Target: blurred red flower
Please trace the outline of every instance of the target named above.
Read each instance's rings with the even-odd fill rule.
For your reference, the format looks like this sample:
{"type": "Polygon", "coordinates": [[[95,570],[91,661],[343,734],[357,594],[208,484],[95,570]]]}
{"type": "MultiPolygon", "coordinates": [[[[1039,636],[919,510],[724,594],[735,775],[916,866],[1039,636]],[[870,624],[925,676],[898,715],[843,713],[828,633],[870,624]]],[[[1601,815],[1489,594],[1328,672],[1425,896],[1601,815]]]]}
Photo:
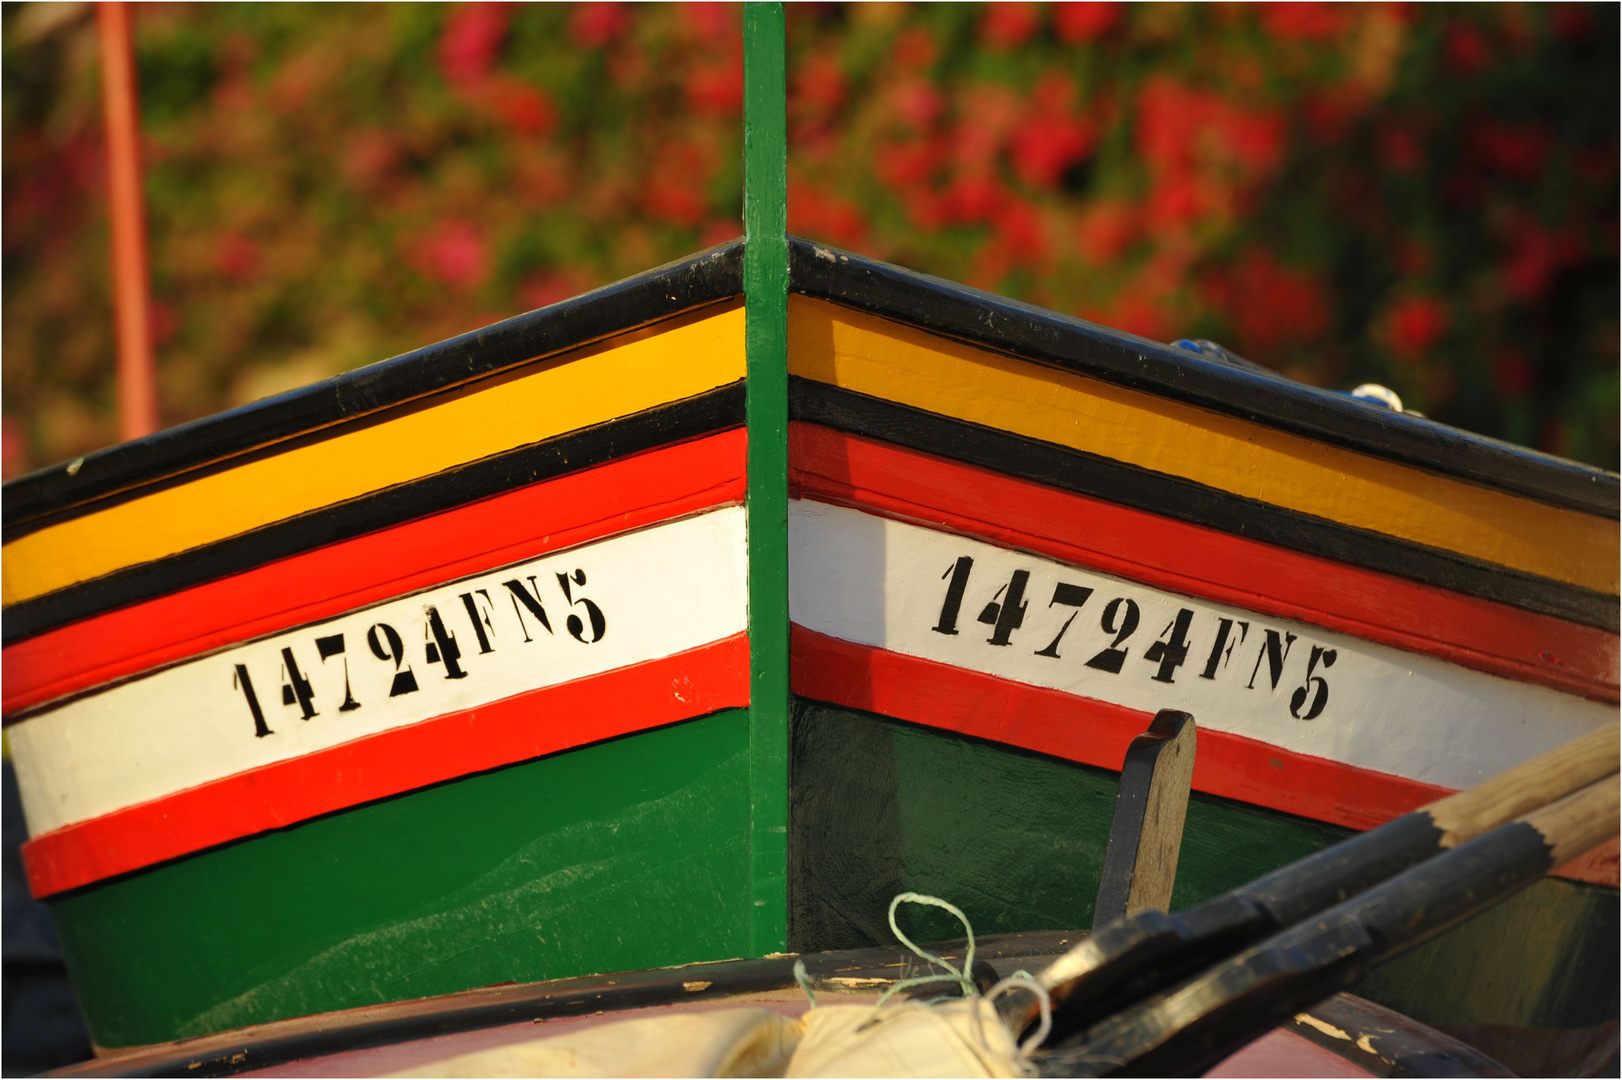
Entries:
{"type": "Polygon", "coordinates": [[[1412,174],[1423,165],[1425,154],[1424,146],[1418,135],[1412,127],[1404,123],[1393,121],[1382,125],[1375,135],[1376,153],[1383,164],[1392,171],[1401,174],[1412,174]]]}
{"type": "Polygon", "coordinates": [[[1209,192],[1200,182],[1183,170],[1175,170],[1156,177],[1145,200],[1142,218],[1148,232],[1157,234],[1184,229],[1198,220],[1208,211],[1210,204],[1209,192]]]}
{"type": "Polygon", "coordinates": [[[789,107],[802,109],[816,115],[825,115],[835,112],[844,101],[845,85],[843,74],[837,56],[820,54],[807,59],[795,74],[791,82],[789,107]]]}
{"type": "Polygon", "coordinates": [[[1093,41],[1107,34],[1120,24],[1125,5],[1117,2],[1060,2],[1053,5],[1053,19],[1055,34],[1062,41],[1068,44],[1080,44],[1093,41]]]}
{"type": "Polygon", "coordinates": [[[1577,3],[1555,3],[1553,7],[1551,21],[1556,33],[1562,38],[1568,41],[1575,41],[1587,36],[1593,29],[1593,19],[1585,4],[1577,3]]]}
{"type": "Polygon", "coordinates": [[[1535,388],[1537,371],[1535,366],[1521,350],[1506,347],[1498,350],[1493,357],[1492,368],[1494,382],[1502,394],[1512,398],[1525,396],[1535,388]]]}
{"type": "Polygon", "coordinates": [[[28,439],[20,420],[7,413],[0,422],[0,475],[9,480],[13,477],[27,472],[29,467],[28,448],[28,439]]]}
{"type": "Polygon", "coordinates": [[[847,248],[859,247],[867,238],[868,226],[865,216],[852,200],[831,193],[824,187],[791,176],[788,188],[789,231],[798,235],[847,248]]]}
{"type": "Polygon", "coordinates": [[[1529,216],[1520,216],[1507,226],[1507,255],[1503,266],[1504,282],[1507,293],[1516,300],[1530,302],[1540,299],[1549,289],[1556,274],[1565,267],[1580,261],[1584,255],[1583,244],[1576,234],[1568,230],[1551,232],[1529,216]]]}
{"type": "Polygon", "coordinates": [[[517,297],[526,310],[544,307],[579,294],[591,286],[576,270],[555,268],[538,271],[525,278],[518,286],[517,297]]]}
{"type": "Polygon", "coordinates": [[[506,34],[511,10],[507,5],[493,2],[460,3],[452,7],[442,30],[438,45],[440,72],[449,83],[465,85],[479,81],[489,72],[497,57],[506,34]]]}
{"type": "Polygon", "coordinates": [[[259,253],[257,245],[240,233],[234,231],[223,234],[218,241],[215,257],[215,264],[220,273],[235,281],[246,281],[255,276],[259,267],[259,253]]]}
{"type": "Polygon", "coordinates": [[[1038,4],[1019,0],[1005,0],[988,4],[985,8],[980,21],[979,31],[981,38],[996,48],[1011,49],[1023,44],[1041,28],[1042,12],[1038,4]]]}
{"type": "Polygon", "coordinates": [[[1476,74],[1485,68],[1491,59],[1491,50],[1485,35],[1478,27],[1465,23],[1456,23],[1447,30],[1444,39],[1443,48],[1448,67],[1457,74],[1468,76],[1476,74]]]}
{"type": "Polygon", "coordinates": [[[1391,309],[1388,318],[1388,335],[1390,347],[1402,359],[1413,360],[1427,354],[1441,338],[1450,323],[1446,309],[1437,299],[1427,296],[1411,296],[1398,301],[1391,309]]]}
{"type": "Polygon", "coordinates": [[[981,224],[993,220],[998,213],[1014,197],[996,177],[988,173],[977,173],[960,176],[953,180],[943,194],[942,210],[948,222],[965,225],[981,224]]]}
{"type": "Polygon", "coordinates": [[[699,2],[687,2],[676,5],[684,24],[692,35],[707,42],[720,44],[725,48],[735,51],[741,49],[741,23],[738,4],[699,0],[699,2]]]}
{"type": "Polygon", "coordinates": [[[696,227],[707,217],[711,209],[707,187],[716,165],[713,149],[699,143],[675,139],[664,144],[656,154],[654,167],[644,179],[642,198],[644,208],[655,220],[681,227],[696,227]]]}
{"type": "Polygon", "coordinates": [[[1323,281],[1307,271],[1282,265],[1271,252],[1254,247],[1243,255],[1228,274],[1209,281],[1204,293],[1216,306],[1225,309],[1236,333],[1238,346],[1260,361],[1273,360],[1285,346],[1309,345],[1321,340],[1331,326],[1330,305],[1323,281]]]}
{"type": "Polygon", "coordinates": [[[902,31],[897,37],[892,56],[892,60],[895,66],[904,71],[912,71],[929,67],[933,64],[937,56],[937,47],[933,37],[925,27],[913,26],[902,31]]]}
{"type": "Polygon", "coordinates": [[[474,287],[486,279],[489,269],[485,243],[474,228],[465,221],[447,220],[437,224],[417,242],[414,260],[419,270],[429,277],[445,284],[465,288],[474,287]]]}
{"type": "Polygon", "coordinates": [[[700,115],[722,117],[736,116],[741,113],[743,97],[743,75],[741,58],[735,60],[701,65],[693,70],[686,79],[684,90],[689,105],[700,115]]]}
{"type": "Polygon", "coordinates": [[[630,21],[627,4],[610,0],[588,0],[574,4],[570,10],[569,29],[571,41],[583,48],[600,48],[618,39],[629,29],[630,21]]]}
{"type": "Polygon", "coordinates": [[[543,91],[516,78],[505,78],[494,81],[487,91],[491,107],[513,132],[524,136],[542,138],[553,132],[557,119],[557,109],[551,97],[543,91]]]}
{"type": "Polygon", "coordinates": [[[945,148],[939,138],[915,138],[904,142],[886,143],[875,152],[873,164],[876,174],[897,195],[910,194],[915,187],[929,184],[943,166],[946,156],[945,148]]]}
{"type": "Polygon", "coordinates": [[[1286,40],[1323,41],[1337,34],[1347,25],[1347,11],[1344,5],[1319,0],[1302,0],[1292,3],[1265,3],[1258,6],[1261,25],[1272,36],[1286,40]]]}
{"type": "Polygon", "coordinates": [[[1139,236],[1139,221],[1136,209],[1125,200],[1104,199],[1093,202],[1083,211],[1076,235],[1077,249],[1093,266],[1101,267],[1114,263],[1139,236]]]}
{"type": "Polygon", "coordinates": [[[1523,181],[1536,179],[1547,165],[1553,135],[1547,126],[1519,124],[1481,117],[1470,127],[1470,146],[1478,157],[1501,174],[1523,181]]]}
{"type": "Polygon", "coordinates": [[[1010,133],[1009,148],[1016,174],[1029,186],[1052,189],[1070,167],[1089,156],[1097,142],[1097,125],[1089,119],[1072,115],[1071,107],[1075,94],[1074,82],[1067,76],[1055,71],[1044,75],[1033,90],[1026,115],[1010,133]]]}
{"type": "Polygon", "coordinates": [[[945,101],[939,90],[922,78],[914,76],[903,78],[894,84],[890,91],[890,108],[894,115],[915,129],[923,129],[933,125],[943,111],[945,101]]]}

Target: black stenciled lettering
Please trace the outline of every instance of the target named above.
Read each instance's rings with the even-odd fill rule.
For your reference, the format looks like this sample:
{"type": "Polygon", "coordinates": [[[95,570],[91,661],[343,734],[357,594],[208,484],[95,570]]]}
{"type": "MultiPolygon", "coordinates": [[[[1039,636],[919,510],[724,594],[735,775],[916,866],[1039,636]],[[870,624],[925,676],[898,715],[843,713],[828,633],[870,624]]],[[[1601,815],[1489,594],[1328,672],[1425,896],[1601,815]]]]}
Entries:
{"type": "Polygon", "coordinates": [[[283,647],[281,651],[283,667],[282,701],[285,707],[297,704],[301,711],[302,719],[307,720],[318,714],[313,705],[313,690],[308,680],[298,668],[290,647],[283,647]]]}
{"type": "Polygon", "coordinates": [[[1239,636],[1230,642],[1230,632],[1236,621],[1223,616],[1220,621],[1217,635],[1205,667],[1200,676],[1205,679],[1214,680],[1219,670],[1226,668],[1234,648],[1243,643],[1248,632],[1248,622],[1241,620],[1236,623],[1239,628],[1239,636]]]}
{"type": "Polygon", "coordinates": [[[351,689],[345,649],[344,635],[340,633],[316,639],[316,645],[319,656],[323,663],[333,656],[343,656],[344,682],[344,702],[339,708],[340,712],[351,711],[360,707],[359,703],[354,700],[351,689]]]}
{"type": "Polygon", "coordinates": [[[1307,667],[1307,676],[1304,684],[1296,689],[1291,697],[1290,706],[1292,716],[1304,720],[1313,720],[1323,713],[1329,696],[1329,689],[1325,676],[1313,674],[1321,662],[1324,672],[1334,664],[1337,658],[1336,650],[1319,646],[1313,646],[1307,667]],[[1307,712],[1302,713],[1303,706],[1307,706],[1307,712]],[[1308,707],[1309,695],[1312,701],[1308,707]]]}
{"type": "Polygon", "coordinates": [[[1101,620],[1101,629],[1114,637],[1111,645],[1098,653],[1086,662],[1088,667],[1114,674],[1119,674],[1127,657],[1127,650],[1118,647],[1136,630],[1139,620],[1139,609],[1135,602],[1127,598],[1115,598],[1104,609],[1101,620]]]}
{"type": "Polygon", "coordinates": [[[266,722],[259,702],[256,695],[246,665],[236,664],[233,676],[233,686],[243,692],[255,726],[255,737],[260,738],[273,734],[266,722]]]}
{"type": "Polygon", "coordinates": [[[1029,570],[1016,570],[1012,575],[1008,583],[1002,586],[978,616],[978,621],[994,627],[992,636],[987,639],[988,643],[998,646],[1008,646],[1012,631],[1021,627],[1028,604],[1023,598],[1023,593],[1029,578],[1029,570]]]}
{"type": "Polygon", "coordinates": [[[958,635],[957,623],[964,594],[973,564],[973,557],[960,555],[949,569],[942,574],[942,579],[950,579],[937,623],[932,629],[935,632],[948,635],[958,635]]]}
{"type": "Polygon", "coordinates": [[[418,684],[409,665],[404,665],[404,647],[402,638],[393,627],[385,623],[378,623],[369,628],[367,635],[368,646],[374,655],[380,660],[393,662],[395,672],[389,694],[391,698],[419,690],[418,684]]]}
{"type": "Polygon", "coordinates": [[[605,634],[606,620],[599,607],[592,600],[582,597],[577,599],[572,596],[572,586],[585,586],[587,579],[583,569],[576,569],[572,575],[564,573],[555,574],[569,606],[581,606],[585,608],[592,632],[589,642],[584,636],[585,624],[578,614],[570,613],[565,622],[566,628],[576,640],[589,644],[599,641],[605,634]]]}
{"type": "Polygon", "coordinates": [[[525,625],[523,611],[528,610],[531,615],[549,635],[554,633],[541,601],[535,576],[531,575],[527,579],[531,585],[527,591],[520,579],[514,579],[501,583],[509,591],[514,610],[525,642],[529,644],[532,640],[525,625]]]}
{"type": "Polygon", "coordinates": [[[427,664],[443,663],[446,671],[445,678],[451,680],[465,678],[467,674],[458,663],[462,653],[453,635],[446,627],[436,607],[428,606],[425,611],[426,620],[425,638],[432,637],[425,645],[425,656],[427,664]]]}
{"type": "Polygon", "coordinates": [[[1157,640],[1146,649],[1144,655],[1145,659],[1159,664],[1158,671],[1150,678],[1168,684],[1174,682],[1174,671],[1185,662],[1188,651],[1187,635],[1194,612],[1182,607],[1157,640]]]}
{"type": "Polygon", "coordinates": [[[1276,690],[1291,646],[1297,637],[1292,633],[1286,632],[1281,640],[1279,632],[1267,628],[1262,648],[1258,651],[1257,661],[1246,689],[1252,689],[1263,660],[1268,661],[1271,689],[1276,690]]]}
{"type": "Polygon", "coordinates": [[[1079,611],[1093,593],[1093,589],[1068,583],[1060,582],[1056,586],[1049,604],[1050,608],[1056,604],[1069,606],[1075,609],[1061,627],[1057,634],[1047,646],[1034,654],[1059,659],[1058,645],[1079,613],[1079,611]]]}
{"type": "Polygon", "coordinates": [[[494,635],[494,628],[491,620],[492,604],[488,593],[484,588],[460,594],[478,643],[480,653],[485,654],[494,650],[489,639],[494,635]],[[482,598],[482,606],[474,597],[482,598]]]}

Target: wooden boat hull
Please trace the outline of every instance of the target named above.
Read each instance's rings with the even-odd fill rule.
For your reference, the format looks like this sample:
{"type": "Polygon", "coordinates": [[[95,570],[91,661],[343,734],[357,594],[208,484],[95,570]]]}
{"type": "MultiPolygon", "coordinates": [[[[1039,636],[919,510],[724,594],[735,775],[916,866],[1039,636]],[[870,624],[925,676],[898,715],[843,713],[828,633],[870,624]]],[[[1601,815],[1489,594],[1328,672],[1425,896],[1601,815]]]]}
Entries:
{"type": "MultiPolygon", "coordinates": [[[[35,893],[48,898],[96,1042],[107,1048],[163,1042],[277,1019],[477,987],[751,954],[763,917],[786,922],[793,949],[851,948],[889,941],[881,913],[903,887],[957,898],[988,933],[1088,923],[1122,751],[1158,707],[1187,708],[1202,729],[1175,904],[1197,901],[1615,719],[1618,690],[1616,478],[795,241],[789,343],[789,635],[782,655],[751,649],[746,416],[738,244],[320,386],[26,478],[6,487],[4,713],[33,837],[24,853],[35,893]],[[750,670],[786,667],[793,691],[786,789],[769,781],[773,734],[752,713],[750,670]]],[[[1615,844],[1374,975],[1368,995],[1433,1022],[1584,1027],[1617,1015],[1615,844]]]]}

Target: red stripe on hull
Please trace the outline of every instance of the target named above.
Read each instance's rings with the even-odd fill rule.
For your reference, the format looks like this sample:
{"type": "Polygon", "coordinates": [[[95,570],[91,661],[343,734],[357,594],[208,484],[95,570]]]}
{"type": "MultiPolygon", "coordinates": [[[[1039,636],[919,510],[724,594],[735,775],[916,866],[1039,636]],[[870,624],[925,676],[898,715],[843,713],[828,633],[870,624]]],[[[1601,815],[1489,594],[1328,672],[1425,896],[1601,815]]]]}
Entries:
{"type": "Polygon", "coordinates": [[[242,573],[78,622],[7,647],[3,655],[3,707],[6,715],[164,665],[521,560],[739,500],[744,497],[745,432],[739,429],[630,457],[264,565],[242,573]]]}
{"type": "Polygon", "coordinates": [[[1619,637],[1606,631],[1354,567],[806,423],[790,424],[790,481],[797,495],[866,509],[1084,565],[1169,590],[1297,620],[1503,676],[1547,685],[1614,704],[1619,699],[1619,637]]]}
{"type": "Polygon", "coordinates": [[[749,652],[746,634],[738,634],[698,649],[522,694],[235,775],[35,837],[21,847],[33,895],[43,897],[244,837],[444,781],[729,708],[749,704],[749,652]],[[567,726],[546,724],[540,717],[572,716],[567,726]]]}
{"type": "MultiPolygon", "coordinates": [[[[1147,728],[1153,714],[932,661],[844,641],[792,626],[792,690],[801,696],[1013,746],[1096,767],[1119,771],[1130,740],[1147,728]]],[[[1448,794],[1452,790],[1330,760],[1296,753],[1251,738],[1202,728],[1193,778],[1194,790],[1363,831],[1448,794]]],[[[1604,848],[1563,867],[1561,875],[1617,887],[1614,844],[1608,857],[1604,848]]]]}

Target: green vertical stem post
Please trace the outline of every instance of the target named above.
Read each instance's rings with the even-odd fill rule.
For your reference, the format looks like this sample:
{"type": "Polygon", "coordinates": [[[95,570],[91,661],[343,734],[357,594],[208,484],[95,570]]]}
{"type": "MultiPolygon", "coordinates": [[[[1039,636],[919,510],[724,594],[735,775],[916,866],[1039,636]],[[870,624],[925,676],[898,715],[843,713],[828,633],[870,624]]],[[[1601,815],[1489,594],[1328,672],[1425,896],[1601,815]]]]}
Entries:
{"type": "Polygon", "coordinates": [[[787,845],[789,688],[787,370],[788,250],[786,231],[786,144],[785,17],[782,3],[747,3],[744,8],[744,202],[748,457],[747,522],[748,526],[751,682],[750,728],[751,786],[749,942],[755,956],[787,950],[787,845]]]}

